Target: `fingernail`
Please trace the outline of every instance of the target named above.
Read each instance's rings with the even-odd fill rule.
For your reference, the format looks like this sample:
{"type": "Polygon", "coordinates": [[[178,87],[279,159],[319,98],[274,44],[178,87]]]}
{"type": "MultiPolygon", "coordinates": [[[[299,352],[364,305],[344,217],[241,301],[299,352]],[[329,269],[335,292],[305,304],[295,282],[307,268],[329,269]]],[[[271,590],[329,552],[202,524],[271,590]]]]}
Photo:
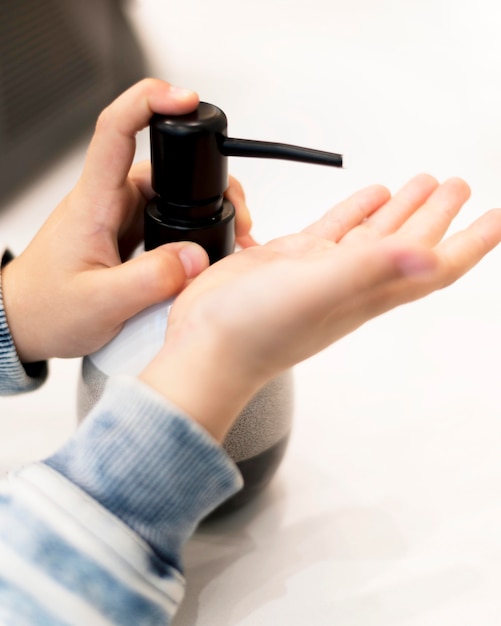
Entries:
{"type": "Polygon", "coordinates": [[[183,99],[181,100],[190,99],[195,95],[196,95],[194,91],[191,90],[170,85],[170,91],[173,96],[177,99],[183,99]]]}
{"type": "Polygon", "coordinates": [[[206,252],[200,246],[188,244],[179,251],[178,255],[187,277],[190,278],[197,276],[201,271],[207,267],[208,263],[208,257],[206,252]]]}

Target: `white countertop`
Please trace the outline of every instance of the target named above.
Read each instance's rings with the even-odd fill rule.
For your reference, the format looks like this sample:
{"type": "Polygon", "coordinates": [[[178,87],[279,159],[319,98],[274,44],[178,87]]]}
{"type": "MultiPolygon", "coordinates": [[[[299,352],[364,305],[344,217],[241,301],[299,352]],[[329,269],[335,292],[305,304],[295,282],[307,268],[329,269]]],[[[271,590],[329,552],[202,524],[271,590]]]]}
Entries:
{"type": "MultiPolygon", "coordinates": [[[[286,459],[265,495],[235,516],[199,531],[186,548],[187,595],[175,626],[254,626],[309,623],[318,626],[455,626],[501,624],[501,425],[499,391],[501,336],[500,248],[453,287],[379,318],[296,369],[295,427],[286,459]]],[[[257,0],[246,3],[227,0],[170,2],[137,0],[129,8],[157,76],[198,90],[202,98],[220,106],[228,114],[230,135],[295,143],[349,154],[350,168],[340,171],[305,165],[232,159],[231,170],[245,185],[259,241],[300,229],[338,200],[376,181],[394,191],[417,172],[427,171],[440,179],[462,175],[472,187],[472,197],[453,226],[458,229],[501,202],[501,8],[490,0],[418,1],[257,0]]],[[[75,390],[79,361],[53,361],[50,380],[43,389],[22,397],[0,399],[0,465],[3,469],[47,455],[75,428],[75,390]]],[[[86,148],[77,147],[0,213],[0,236],[18,253],[78,176],[86,148]]],[[[139,156],[147,154],[147,145],[141,136],[139,156]]]]}

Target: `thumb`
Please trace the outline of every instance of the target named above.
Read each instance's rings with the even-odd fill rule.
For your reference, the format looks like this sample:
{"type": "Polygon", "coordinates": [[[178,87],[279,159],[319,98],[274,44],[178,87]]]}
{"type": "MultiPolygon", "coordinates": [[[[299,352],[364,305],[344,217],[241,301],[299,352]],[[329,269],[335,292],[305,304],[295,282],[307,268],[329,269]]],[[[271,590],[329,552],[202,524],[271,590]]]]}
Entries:
{"type": "Polygon", "coordinates": [[[100,281],[96,293],[105,293],[109,317],[115,317],[115,323],[121,323],[149,306],[163,301],[179,293],[186,285],[189,279],[194,278],[209,265],[208,255],[201,246],[188,242],[178,242],[167,244],[145,253],[122,264],[96,273],[100,281]]]}
{"type": "Polygon", "coordinates": [[[115,99],[99,116],[94,134],[90,143],[81,179],[84,191],[103,197],[106,192],[114,192],[124,185],[133,161],[136,145],[136,134],[147,126],[154,113],[183,114],[193,111],[199,102],[198,95],[193,92],[175,87],[164,81],[153,79],[145,79],[131,87],[115,99]]]}

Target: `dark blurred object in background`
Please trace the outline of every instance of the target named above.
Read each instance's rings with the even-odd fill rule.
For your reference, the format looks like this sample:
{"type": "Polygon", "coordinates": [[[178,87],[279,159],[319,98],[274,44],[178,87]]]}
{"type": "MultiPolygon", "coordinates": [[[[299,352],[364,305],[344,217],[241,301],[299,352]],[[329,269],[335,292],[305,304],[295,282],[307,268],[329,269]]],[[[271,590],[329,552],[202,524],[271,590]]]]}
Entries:
{"type": "Polygon", "coordinates": [[[124,14],[124,3],[119,0],[0,0],[0,203],[40,173],[62,150],[91,129],[99,112],[119,93],[145,75],[145,68],[142,53],[124,14]]]}

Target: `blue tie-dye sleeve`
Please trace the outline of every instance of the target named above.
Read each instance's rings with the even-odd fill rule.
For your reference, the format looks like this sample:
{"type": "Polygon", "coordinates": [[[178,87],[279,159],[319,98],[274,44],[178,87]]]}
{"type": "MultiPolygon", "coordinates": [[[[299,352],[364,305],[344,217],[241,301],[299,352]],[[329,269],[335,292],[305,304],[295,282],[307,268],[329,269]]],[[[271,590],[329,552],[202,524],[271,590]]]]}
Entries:
{"type": "Polygon", "coordinates": [[[44,462],[31,465],[9,475],[0,492],[0,624],[146,625],[169,624],[184,594],[181,553],[183,545],[206,515],[241,487],[242,479],[236,467],[219,445],[198,425],[134,378],[111,378],[101,399],[74,435],[63,448],[44,462]]]}
{"type": "MultiPolygon", "coordinates": [[[[182,547],[203,517],[242,487],[242,479],[236,467],[223,450],[206,432],[178,409],[135,378],[110,378],[100,400],[69,441],[45,462],[32,464],[10,474],[0,482],[0,623],[8,626],[29,625],[43,626],[84,625],[156,626],[170,623],[184,594],[181,558],[182,547]]],[[[38,364],[35,371],[27,371],[17,357],[3,309],[0,284],[0,393],[16,393],[36,388],[42,383],[47,373],[46,364],[38,364]]]]}

